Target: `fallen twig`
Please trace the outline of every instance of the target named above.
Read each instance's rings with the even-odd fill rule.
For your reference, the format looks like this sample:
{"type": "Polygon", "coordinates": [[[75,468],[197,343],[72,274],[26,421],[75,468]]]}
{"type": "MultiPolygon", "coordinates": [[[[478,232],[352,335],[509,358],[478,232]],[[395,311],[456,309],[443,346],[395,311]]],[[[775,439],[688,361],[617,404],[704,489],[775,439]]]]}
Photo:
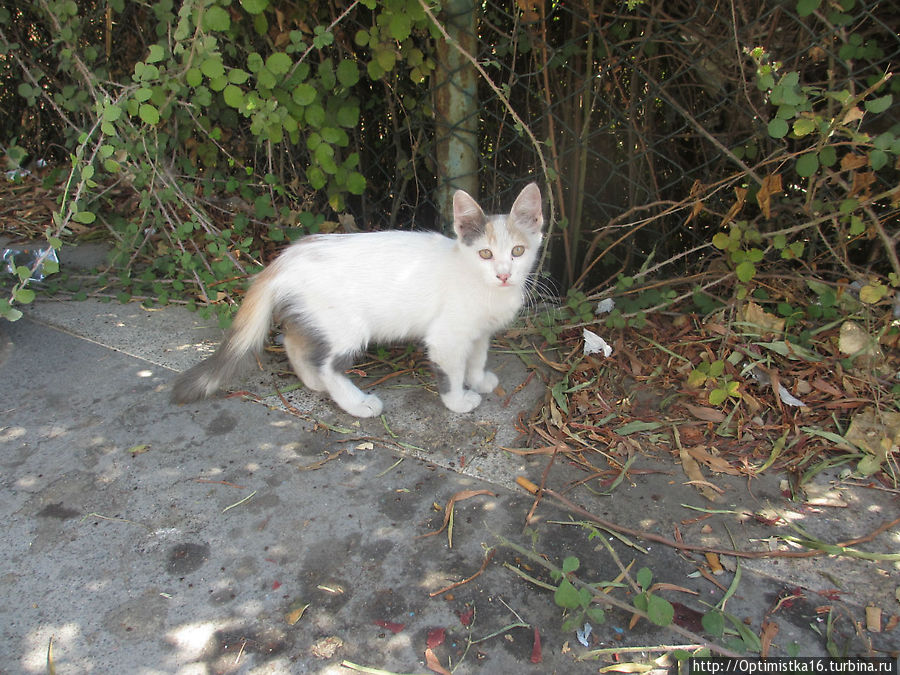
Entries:
{"type": "Polygon", "coordinates": [[[456,588],[470,582],[482,574],[493,557],[496,550],[492,548],[487,551],[481,567],[476,573],[465,579],[451,584],[437,591],[429,593],[429,597],[434,597],[456,588]]]}
{"type": "MultiPolygon", "coordinates": [[[[540,490],[542,495],[550,497],[573,512],[602,526],[625,534],[668,546],[680,550],[716,553],[722,555],[746,558],[771,558],[775,557],[794,558],[805,558],[823,555],[846,555],[850,557],[870,558],[874,556],[881,560],[885,559],[889,560],[900,559],[899,554],[872,554],[847,548],[857,544],[870,541],[880,534],[900,523],[900,517],[884,523],[867,535],[833,545],[823,545],[827,548],[804,551],[750,551],[719,548],[680,542],[649,532],[625,527],[602,518],[577,505],[565,497],[549,488],[539,488],[529,481],[520,477],[515,482],[533,494],[540,490]]],[[[806,546],[816,543],[808,540],[791,539],[796,543],[806,546]]]]}

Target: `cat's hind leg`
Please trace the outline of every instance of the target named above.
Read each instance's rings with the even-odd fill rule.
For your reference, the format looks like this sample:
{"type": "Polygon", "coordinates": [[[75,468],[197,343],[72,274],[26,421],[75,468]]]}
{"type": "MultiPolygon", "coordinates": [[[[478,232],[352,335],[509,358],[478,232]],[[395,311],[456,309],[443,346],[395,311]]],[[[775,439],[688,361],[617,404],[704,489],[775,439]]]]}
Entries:
{"type": "Polygon", "coordinates": [[[289,326],[284,327],[284,344],[286,353],[292,367],[305,386],[312,391],[324,391],[326,387],[319,375],[319,367],[315,362],[324,358],[320,352],[327,349],[323,344],[309,338],[302,330],[289,326]]]}
{"type": "Polygon", "coordinates": [[[340,365],[345,359],[338,357],[329,357],[319,369],[318,374],[321,382],[331,397],[343,410],[352,415],[361,418],[374,417],[381,414],[383,407],[382,401],[375,395],[366,394],[353,384],[343,372],[345,368],[340,365]]]}

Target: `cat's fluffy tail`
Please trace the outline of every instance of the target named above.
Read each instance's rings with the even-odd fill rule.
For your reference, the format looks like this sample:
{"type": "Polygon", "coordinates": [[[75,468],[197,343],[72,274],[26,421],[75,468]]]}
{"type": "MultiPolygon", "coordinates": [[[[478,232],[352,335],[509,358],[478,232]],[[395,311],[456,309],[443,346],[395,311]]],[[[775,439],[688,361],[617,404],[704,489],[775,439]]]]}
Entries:
{"type": "Polygon", "coordinates": [[[224,340],[213,355],[180,375],[175,381],[171,397],[174,402],[185,403],[209,397],[235,376],[248,356],[259,352],[268,333],[272,317],[275,299],[272,284],[276,275],[277,265],[272,265],[259,274],[245,296],[233,323],[224,340]]]}

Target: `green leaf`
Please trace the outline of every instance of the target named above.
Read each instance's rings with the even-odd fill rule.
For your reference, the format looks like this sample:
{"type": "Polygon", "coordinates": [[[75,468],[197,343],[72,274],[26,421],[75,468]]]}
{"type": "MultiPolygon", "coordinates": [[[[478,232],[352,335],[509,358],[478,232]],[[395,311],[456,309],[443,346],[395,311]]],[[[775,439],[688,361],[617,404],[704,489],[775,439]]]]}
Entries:
{"type": "Polygon", "coordinates": [[[244,10],[253,15],[261,13],[267,9],[269,4],[269,0],[240,0],[240,3],[244,10]]]}
{"type": "Polygon", "coordinates": [[[711,405],[717,406],[722,404],[727,399],[728,395],[727,391],[723,389],[719,388],[711,391],[708,398],[711,405]]]}
{"type": "Polygon", "coordinates": [[[874,171],[878,171],[887,165],[889,157],[886,152],[878,149],[875,149],[869,152],[869,164],[874,171]]]}
{"type": "Polygon", "coordinates": [[[646,611],[651,622],[659,626],[667,626],[671,624],[674,618],[674,608],[672,604],[663,598],[652,594],[648,598],[648,606],[646,611]]]}
{"type": "Polygon", "coordinates": [[[158,123],[160,119],[159,111],[151,104],[144,103],[140,105],[139,112],[139,116],[143,122],[149,125],[154,125],[158,123]]]}
{"type": "Polygon", "coordinates": [[[753,262],[746,260],[737,265],[735,269],[736,274],[739,280],[743,283],[749,282],[756,274],[756,267],[753,262]]]}
{"type": "Polygon", "coordinates": [[[365,192],[366,184],[366,178],[360,173],[355,171],[350,173],[347,179],[347,188],[350,193],[356,195],[361,195],[365,192]]]}
{"type": "Polygon", "coordinates": [[[390,21],[389,30],[392,37],[399,42],[401,42],[409,37],[411,30],[411,18],[406,14],[397,13],[391,16],[390,21]]]}
{"type": "Polygon", "coordinates": [[[813,132],[816,128],[816,124],[814,119],[807,117],[802,117],[795,120],[793,127],[794,134],[798,137],[803,137],[813,132]]]}
{"type": "Polygon", "coordinates": [[[244,93],[241,88],[233,84],[228,84],[223,91],[223,97],[226,104],[231,107],[236,108],[241,108],[244,103],[244,93]]]}
{"type": "Polygon", "coordinates": [[[293,63],[290,56],[283,52],[275,52],[270,55],[266,61],[266,66],[271,73],[275,75],[284,75],[289,71],[293,63]]]}
{"type": "Polygon", "coordinates": [[[185,74],[185,80],[188,85],[193,88],[199,86],[202,82],[202,73],[199,68],[191,67],[185,74]]]}
{"type": "Polygon", "coordinates": [[[717,610],[713,610],[704,615],[701,620],[701,623],[705,631],[713,637],[721,637],[724,632],[724,618],[723,613],[717,610]]]}
{"type": "Polygon", "coordinates": [[[821,0],[798,0],[797,7],[797,12],[800,17],[805,17],[810,15],[820,7],[821,0]]]}
{"type": "Polygon", "coordinates": [[[84,224],[89,224],[93,223],[96,219],[95,213],[88,211],[79,211],[73,216],[73,220],[79,223],[84,224]]]}
{"type": "Polygon", "coordinates": [[[567,574],[578,570],[580,566],[580,560],[575,556],[568,556],[563,560],[562,567],[562,571],[567,574]]]}
{"type": "Polygon", "coordinates": [[[731,239],[726,233],[722,232],[717,232],[713,237],[712,242],[714,246],[720,250],[726,250],[730,247],[731,243],[731,239]]]}
{"type": "Polygon", "coordinates": [[[162,46],[158,44],[154,44],[149,47],[149,54],[146,60],[146,63],[156,63],[163,60],[164,56],[164,51],[162,46]]]}
{"type": "Polygon", "coordinates": [[[578,592],[568,579],[564,578],[554,593],[554,602],[559,606],[568,609],[575,609],[580,607],[580,597],[578,592]]]}
{"type": "Polygon", "coordinates": [[[238,68],[232,68],[228,73],[227,78],[229,83],[238,85],[246,83],[250,76],[248,72],[238,68]]]}
{"type": "Polygon", "coordinates": [[[779,139],[783,138],[789,133],[789,124],[783,119],[776,117],[769,122],[768,127],[768,133],[772,138],[779,139]]]}
{"type": "Polygon", "coordinates": [[[348,59],[344,59],[338,64],[336,72],[338,81],[345,87],[353,87],[359,80],[359,71],[356,63],[348,59]]]}
{"type": "Polygon", "coordinates": [[[822,166],[829,167],[835,164],[837,160],[837,152],[835,146],[829,145],[822,148],[819,152],[819,159],[822,166]]]}
{"type": "Polygon", "coordinates": [[[26,288],[16,288],[13,294],[15,301],[21,304],[30,304],[35,298],[35,293],[33,290],[26,288]]]}
{"type": "Polygon", "coordinates": [[[221,77],[226,73],[222,61],[221,56],[217,54],[213,54],[203,61],[200,67],[202,73],[211,79],[221,77]]]}
{"type": "Polygon", "coordinates": [[[636,575],[636,580],[640,587],[646,590],[649,588],[652,582],[653,575],[651,570],[646,566],[639,569],[636,575]]]}
{"type": "Polygon", "coordinates": [[[797,173],[802,177],[808,178],[815,174],[819,168],[819,159],[817,153],[813,152],[810,152],[803,155],[797,160],[796,167],[797,173]]]}
{"type": "Polygon", "coordinates": [[[865,107],[867,111],[876,114],[884,112],[891,106],[893,98],[892,93],[878,98],[869,100],[865,102],[865,107]]]}
{"type": "Polygon", "coordinates": [[[0,302],[0,315],[9,321],[14,322],[22,318],[23,314],[21,311],[11,306],[8,300],[2,299],[0,302]]]}
{"type": "Polygon", "coordinates": [[[103,121],[113,122],[117,120],[121,117],[122,109],[118,106],[114,105],[110,105],[105,107],[103,111],[103,121]]]}
{"type": "Polygon", "coordinates": [[[317,91],[313,86],[307,83],[302,83],[295,88],[292,94],[292,98],[297,105],[303,106],[307,106],[317,99],[317,91]]]}
{"type": "Polygon", "coordinates": [[[344,103],[337,111],[336,119],[338,124],[343,127],[352,128],[357,125],[359,118],[359,106],[354,103],[344,103]]]}
{"type": "Polygon", "coordinates": [[[201,24],[204,30],[211,31],[227,31],[230,27],[230,15],[226,9],[220,6],[214,5],[207,8],[203,15],[201,24]]]}
{"type": "Polygon", "coordinates": [[[615,433],[622,436],[630,435],[630,434],[638,432],[655,430],[663,426],[658,422],[650,422],[639,420],[635,420],[615,429],[615,433]]]}

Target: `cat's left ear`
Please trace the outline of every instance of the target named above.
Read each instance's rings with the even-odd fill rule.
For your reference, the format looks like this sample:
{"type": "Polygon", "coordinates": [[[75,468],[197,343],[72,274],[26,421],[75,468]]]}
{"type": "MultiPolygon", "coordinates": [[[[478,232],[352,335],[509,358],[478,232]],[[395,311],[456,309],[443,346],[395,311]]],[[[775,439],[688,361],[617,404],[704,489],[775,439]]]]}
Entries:
{"type": "Polygon", "coordinates": [[[542,197],[539,188],[536,183],[532,182],[523,189],[516,199],[510,212],[510,220],[528,233],[536,235],[541,233],[543,225],[542,197]]]}
{"type": "Polygon", "coordinates": [[[476,201],[466,192],[458,189],[453,195],[453,226],[457,236],[464,244],[468,245],[484,233],[487,219],[483,211],[476,201]]]}

